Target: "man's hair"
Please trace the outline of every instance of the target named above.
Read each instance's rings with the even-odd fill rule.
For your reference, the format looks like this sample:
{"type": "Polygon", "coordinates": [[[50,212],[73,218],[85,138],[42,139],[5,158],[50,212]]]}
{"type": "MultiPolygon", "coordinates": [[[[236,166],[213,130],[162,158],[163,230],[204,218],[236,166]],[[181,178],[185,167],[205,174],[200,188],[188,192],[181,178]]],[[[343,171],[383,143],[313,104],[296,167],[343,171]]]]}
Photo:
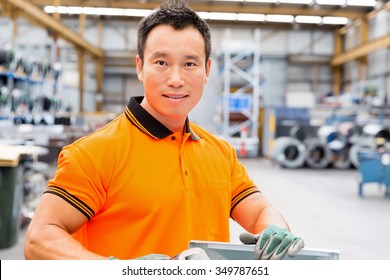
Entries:
{"type": "Polygon", "coordinates": [[[205,21],[201,19],[195,11],[188,7],[187,3],[182,0],[167,0],[161,4],[159,8],[146,17],[142,19],[138,27],[137,44],[137,48],[138,54],[143,62],[145,45],[150,31],[155,27],[162,24],[166,24],[171,26],[178,31],[189,27],[195,27],[201,34],[205,43],[206,62],[208,61],[211,51],[211,39],[209,27],[205,21]]]}

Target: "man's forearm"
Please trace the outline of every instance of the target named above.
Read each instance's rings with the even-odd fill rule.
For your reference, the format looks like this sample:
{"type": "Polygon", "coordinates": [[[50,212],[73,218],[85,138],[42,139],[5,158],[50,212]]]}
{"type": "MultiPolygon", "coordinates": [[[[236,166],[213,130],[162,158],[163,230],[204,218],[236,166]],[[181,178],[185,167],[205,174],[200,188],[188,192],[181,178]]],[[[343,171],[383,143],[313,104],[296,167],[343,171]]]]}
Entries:
{"type": "Polygon", "coordinates": [[[273,207],[271,206],[265,208],[258,214],[257,220],[254,226],[253,233],[258,233],[262,231],[266,228],[271,225],[276,225],[280,227],[284,228],[290,231],[290,229],[287,223],[282,214],[273,207]]]}
{"type": "Polygon", "coordinates": [[[26,237],[24,249],[25,257],[27,259],[45,259],[66,260],[75,259],[73,260],[82,259],[86,260],[89,259],[106,259],[107,257],[97,255],[87,250],[79,243],[70,236],[67,232],[55,225],[46,225],[38,230],[28,231],[26,237]]]}

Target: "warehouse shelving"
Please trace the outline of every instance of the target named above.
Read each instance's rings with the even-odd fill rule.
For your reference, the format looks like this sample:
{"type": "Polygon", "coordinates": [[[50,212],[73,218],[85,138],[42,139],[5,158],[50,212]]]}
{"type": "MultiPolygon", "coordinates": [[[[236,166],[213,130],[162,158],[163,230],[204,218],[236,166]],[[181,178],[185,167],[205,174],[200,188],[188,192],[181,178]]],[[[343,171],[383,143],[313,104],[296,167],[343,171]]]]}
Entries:
{"type": "Polygon", "coordinates": [[[24,57],[19,53],[15,53],[11,50],[1,50],[3,56],[0,67],[0,114],[5,118],[14,118],[25,117],[22,115],[29,115],[30,118],[37,113],[40,114],[44,111],[51,111],[52,114],[58,107],[58,101],[56,97],[59,85],[59,81],[60,69],[57,65],[53,65],[43,59],[40,60],[34,57],[24,57]],[[4,58],[4,53],[8,53],[6,61],[4,58]]]}
{"type": "Polygon", "coordinates": [[[257,156],[259,144],[258,129],[258,122],[260,98],[262,93],[261,89],[260,56],[260,30],[256,29],[254,32],[253,41],[240,41],[230,38],[231,34],[230,30],[226,28],[225,35],[225,39],[222,45],[221,51],[223,86],[222,136],[226,139],[233,145],[240,156],[246,156],[250,157],[257,156]]]}

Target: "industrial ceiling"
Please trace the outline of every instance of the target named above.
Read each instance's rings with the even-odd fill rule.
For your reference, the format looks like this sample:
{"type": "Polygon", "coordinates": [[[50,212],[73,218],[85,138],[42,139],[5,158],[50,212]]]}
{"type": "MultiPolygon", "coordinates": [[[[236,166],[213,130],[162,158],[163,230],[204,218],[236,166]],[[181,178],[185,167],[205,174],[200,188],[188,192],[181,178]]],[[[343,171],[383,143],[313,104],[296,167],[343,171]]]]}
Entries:
{"type": "MultiPolygon", "coordinates": [[[[295,28],[299,19],[316,19],[318,24],[299,24],[299,26],[307,26],[311,29],[331,28],[336,30],[339,34],[345,34],[347,27],[362,22],[367,30],[367,22],[374,17],[379,11],[390,8],[390,2],[386,0],[236,0],[189,0],[189,5],[198,12],[209,17],[209,22],[228,22],[235,25],[248,24],[246,18],[251,16],[262,15],[261,20],[254,20],[251,24],[255,26],[259,26],[295,28]],[[325,24],[325,18],[347,18],[349,22],[342,24],[325,24]],[[267,20],[275,15],[291,17],[289,21],[282,22],[267,20]],[[211,17],[219,15],[219,20],[211,17]],[[243,15],[242,20],[239,20],[239,15],[243,15]],[[227,14],[230,18],[224,19],[227,14]]],[[[93,56],[98,58],[104,56],[102,49],[91,45],[77,33],[71,30],[61,23],[61,17],[76,17],[85,18],[92,15],[91,10],[98,12],[94,16],[101,15],[105,18],[113,17],[139,21],[139,16],[129,16],[128,12],[141,11],[149,11],[159,6],[162,1],[146,0],[129,1],[125,0],[34,0],[30,1],[20,0],[0,0],[1,14],[15,18],[19,16],[24,16],[34,23],[38,24],[69,41],[93,56]],[[101,8],[109,8],[109,16],[98,13],[107,10],[101,8]],[[48,6],[55,10],[52,14],[45,12],[48,6]],[[70,11],[77,11],[71,14],[70,11]]],[[[387,36],[376,42],[366,42],[366,47],[361,46],[351,54],[346,53],[344,57],[339,53],[338,58],[332,61],[331,65],[339,65],[349,60],[361,57],[376,49],[390,46],[390,36],[387,36]]]]}
{"type": "MultiPolygon", "coordinates": [[[[334,30],[351,24],[362,19],[372,18],[379,10],[390,8],[388,0],[188,0],[189,5],[210,23],[229,25],[233,27],[243,25],[253,27],[284,29],[329,29],[334,30]]],[[[86,16],[99,16],[106,19],[113,18],[120,18],[124,20],[137,21],[146,14],[160,5],[162,1],[150,0],[136,0],[132,1],[122,0],[31,0],[30,2],[46,12],[62,18],[75,17],[82,14],[86,16]]],[[[5,3],[19,2],[15,0],[0,0],[5,3]]]]}

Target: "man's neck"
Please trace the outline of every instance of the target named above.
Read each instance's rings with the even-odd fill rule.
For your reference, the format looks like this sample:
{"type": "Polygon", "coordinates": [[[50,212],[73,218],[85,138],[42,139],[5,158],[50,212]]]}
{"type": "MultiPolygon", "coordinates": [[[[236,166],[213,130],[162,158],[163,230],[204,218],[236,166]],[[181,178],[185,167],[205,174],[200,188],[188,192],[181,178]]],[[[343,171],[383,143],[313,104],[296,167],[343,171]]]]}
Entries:
{"type": "Polygon", "coordinates": [[[170,131],[174,133],[179,132],[184,133],[185,125],[187,116],[184,119],[180,118],[167,117],[163,115],[160,114],[153,109],[147,101],[145,96],[140,105],[151,115],[157,120],[170,130],[170,131]]]}

